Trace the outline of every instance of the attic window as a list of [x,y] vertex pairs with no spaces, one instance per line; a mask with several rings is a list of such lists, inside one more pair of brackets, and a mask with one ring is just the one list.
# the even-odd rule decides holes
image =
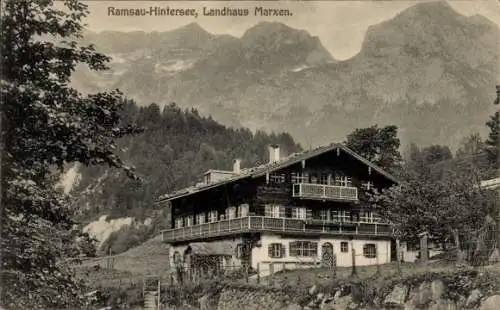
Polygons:
[[285,174],[281,173],[273,173],[269,174],[269,182],[272,183],[284,183],[285,181]]
[[373,187],[373,182],[371,181],[367,181],[363,183],[362,184],[362,188],[365,190],[371,190]]

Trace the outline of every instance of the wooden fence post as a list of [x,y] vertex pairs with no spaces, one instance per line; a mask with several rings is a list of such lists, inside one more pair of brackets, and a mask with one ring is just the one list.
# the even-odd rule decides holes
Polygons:
[[258,261],[257,266],[257,284],[260,284],[260,264]]
[[400,254],[401,252],[400,241],[398,237],[396,240],[396,262],[397,270],[398,274],[401,274],[401,261]]
[[355,259],[356,255],[356,251],[352,246],[352,276],[357,275],[356,264]]

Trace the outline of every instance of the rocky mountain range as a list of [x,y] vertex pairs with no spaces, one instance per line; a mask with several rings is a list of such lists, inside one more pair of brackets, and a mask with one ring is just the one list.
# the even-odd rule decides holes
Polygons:
[[498,25],[479,15],[467,17],[455,12],[446,2],[419,3],[392,18],[369,28],[359,53],[348,60],[336,61],[323,46],[319,38],[277,22],[262,22],[247,30],[241,38],[210,34],[195,23],[167,32],[116,32],[86,33],[84,41],[95,44],[98,50],[112,57],[111,70],[103,74],[94,74],[82,67],[76,72],[73,83],[82,92],[93,92],[105,89],[118,88],[144,106],[154,102],[163,106],[175,101],[180,107],[195,108],[203,115],[210,115],[219,122],[226,125],[288,132],[305,146],[341,140],[356,127],[366,127],[372,124],[394,124],[400,126],[400,136],[404,143],[413,142],[422,145],[436,143],[456,146],[462,137],[474,131],[483,133],[487,130],[484,124],[494,108],[495,85],[499,79],[498,50],[500,34]]

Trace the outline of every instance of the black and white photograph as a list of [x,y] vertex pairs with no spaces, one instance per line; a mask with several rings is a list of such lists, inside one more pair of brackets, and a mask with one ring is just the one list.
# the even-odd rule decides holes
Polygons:
[[500,3],[496,0],[353,1],[349,0],[192,1],[150,0],[0,0],[1,199],[0,204],[0,310],[469,310],[500,310]]

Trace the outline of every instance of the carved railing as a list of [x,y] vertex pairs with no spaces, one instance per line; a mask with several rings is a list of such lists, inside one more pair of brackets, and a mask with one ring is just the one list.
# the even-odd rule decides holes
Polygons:
[[248,232],[261,232],[265,231],[272,232],[283,232],[309,234],[344,235],[373,235],[388,236],[392,234],[392,229],[389,224],[381,223],[348,222],[326,221],[314,221],[314,224],[302,219],[282,218],[278,218],[258,216],[249,216],[239,218],[222,220],[220,221],[161,231],[163,241],[168,242],[191,240],[199,240],[207,238],[215,237]]
[[292,189],[292,196],[294,197],[314,199],[331,200],[354,201],[358,201],[358,189],[355,187],[343,186],[327,185],[323,184],[301,183],[294,183]]

